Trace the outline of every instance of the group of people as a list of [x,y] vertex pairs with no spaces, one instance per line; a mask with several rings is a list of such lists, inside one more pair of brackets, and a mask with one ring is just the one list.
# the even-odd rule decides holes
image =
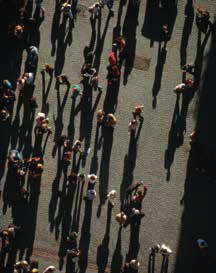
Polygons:
[[[16,99],[15,93],[19,92],[19,99],[24,103],[28,103],[33,112],[38,106],[36,99],[31,92],[34,88],[34,82],[37,70],[39,50],[34,44],[27,48],[27,55],[24,72],[17,80],[15,89],[8,79],[3,80],[0,86],[0,122],[5,123],[10,122],[11,118],[11,110]],[[43,162],[43,158],[34,156],[26,159],[22,158],[21,151],[15,149],[10,151],[8,158],[8,169],[15,174],[15,187],[16,197],[13,206],[17,202],[28,202],[30,194],[29,187],[29,179],[37,183],[37,179],[41,178],[44,169]],[[115,220],[120,226],[126,228],[128,224],[135,225],[140,225],[142,219],[145,215],[142,204],[143,200],[147,193],[148,188],[145,184],[141,190],[139,188],[143,183],[138,182],[129,186],[125,191],[126,200],[125,204],[115,216]],[[74,84],[70,83],[66,74],[56,75],[56,86],[65,85],[72,88],[72,99],[76,99],[78,95],[85,96],[81,89],[80,84],[89,84],[93,91],[101,93],[102,87],[99,82],[99,71],[93,66],[94,52],[88,52],[81,70],[81,82]],[[45,16],[44,10],[42,6],[43,0],[35,0],[36,8],[33,17],[24,9],[19,10],[19,22],[11,28],[10,34],[18,41],[25,38],[31,41],[31,30],[33,26],[38,28]],[[118,89],[120,80],[122,61],[122,56],[126,43],[124,37],[120,36],[113,40],[111,51],[108,58],[109,64],[107,68],[107,87],[113,90]],[[0,232],[1,245],[0,256],[0,268],[4,269],[4,263],[6,255],[10,255],[16,244],[16,238],[19,234],[21,227],[11,224]],[[80,154],[84,154],[82,141],[79,139],[73,142],[64,134],[54,142],[56,147],[63,147],[63,152],[62,161],[69,165],[72,160],[72,155]],[[182,68],[183,73],[190,74],[190,78],[175,87],[174,91],[178,97],[185,92],[195,92],[194,87],[195,65],[191,64],[185,64]],[[82,250],[77,247],[78,232],[70,231],[66,240],[67,248],[67,255],[71,255],[73,263],[77,263],[82,255]],[[52,132],[49,126],[49,120],[45,113],[39,111],[35,118],[35,125],[34,132],[36,137],[47,133],[49,136]],[[114,128],[117,122],[114,112],[107,112],[103,109],[99,109],[96,114],[97,124],[105,127]],[[99,18],[102,8],[106,5],[111,16],[114,16],[114,11],[112,10],[113,0],[100,0],[88,8],[92,18],[95,20]],[[19,261],[14,263],[14,273],[37,273],[39,265],[37,261]],[[93,173],[87,176],[86,191],[83,200],[91,202],[97,197],[96,188],[97,175]],[[198,7],[196,17],[196,22],[198,29],[205,34],[211,26],[209,13]],[[132,113],[132,118],[128,126],[128,133],[132,134],[135,132],[139,122],[143,122],[143,105],[136,105]],[[85,174],[72,172],[67,177],[67,187],[73,189],[79,183],[85,183]],[[150,250],[150,257],[160,253],[167,259],[172,252],[170,248],[164,244],[153,246]],[[60,3],[62,13],[72,21],[74,19],[75,13],[69,0],[61,0]],[[129,261],[125,262],[120,272],[137,272],[139,268],[140,264],[136,258]],[[119,192],[113,189],[105,195],[105,199],[107,199],[112,209],[115,205],[115,201]],[[53,78],[54,68],[48,64],[44,64],[41,73],[43,77],[46,73]],[[169,36],[167,25],[163,25],[161,32],[165,44],[164,49]],[[42,273],[51,273],[55,271],[55,266],[50,266]],[[200,248],[206,247],[203,241],[198,241]],[[191,142],[194,143],[194,139],[191,135]],[[134,0],[134,4],[140,2]]]

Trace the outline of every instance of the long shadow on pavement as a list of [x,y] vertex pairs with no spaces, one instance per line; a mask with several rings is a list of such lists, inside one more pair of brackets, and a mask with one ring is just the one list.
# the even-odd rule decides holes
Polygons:
[[[202,155],[196,153],[192,146],[188,159],[184,193],[184,211],[182,217],[181,231],[174,273],[181,273],[179,272],[189,273],[193,272],[202,273],[207,273],[214,272],[215,268],[215,248],[216,240],[215,233],[216,223],[214,215],[214,209],[216,205],[216,199],[214,198],[216,189],[216,183],[210,183],[208,176],[196,169],[197,157]],[[216,147],[215,143],[216,133],[215,127],[211,125],[215,123],[215,107],[214,107],[216,96],[214,91],[215,75],[215,65],[216,57],[215,53],[216,33],[216,26],[215,22],[212,31],[212,39],[207,58],[207,62],[202,81],[201,86],[197,121],[196,126],[197,139],[206,152],[216,154]],[[205,258],[199,250],[197,241],[200,237],[208,242],[208,254]],[[212,164],[213,159],[210,159],[209,164]],[[215,158],[213,164],[215,166]],[[214,176],[215,174],[215,167],[214,168]]]

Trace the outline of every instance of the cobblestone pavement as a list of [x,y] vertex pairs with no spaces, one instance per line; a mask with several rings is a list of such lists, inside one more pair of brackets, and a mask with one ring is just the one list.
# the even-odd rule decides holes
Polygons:
[[[44,159],[45,169],[42,178],[39,200],[33,253],[33,257],[38,258],[42,268],[52,263],[58,267],[61,250],[61,237],[65,219],[62,214],[65,194],[64,175],[58,173],[58,153],[54,159],[52,153],[54,143],[53,138],[59,134],[61,129],[63,134],[70,134],[77,140],[82,132],[86,132],[85,148],[91,148],[85,167],[80,166],[80,171],[87,175],[92,169],[96,170],[99,180],[96,188],[98,195],[91,208],[82,199],[79,223],[80,238],[80,244],[84,249],[84,253],[88,253],[88,261],[87,272],[103,272],[119,266],[117,261],[124,260],[127,255],[133,253],[134,257],[138,256],[141,266],[140,272],[148,272],[148,260],[149,248],[156,243],[164,243],[170,246],[173,252],[169,260],[169,272],[174,272],[181,227],[181,219],[184,207],[179,204],[183,195],[189,149],[189,135],[193,129],[195,124],[197,96],[195,96],[189,106],[186,121],[186,131],[183,144],[179,147],[172,147],[172,138],[176,136],[172,129],[175,122],[176,96],[173,92],[173,87],[182,81],[182,75],[180,69],[180,49],[184,20],[184,9],[185,1],[178,1],[176,20],[174,13],[170,20],[174,21],[171,40],[167,43],[167,54],[163,57],[165,62],[158,57],[159,45],[156,41],[150,48],[150,40],[142,35],[145,29],[144,22],[149,15],[145,12],[151,1],[141,0],[140,7],[132,12],[138,12],[138,24],[134,23],[136,15],[124,16],[131,11],[127,7],[128,3],[123,7],[121,19],[118,25],[117,20],[119,1],[114,1],[115,16],[108,19],[108,11],[106,7],[102,11],[101,29],[96,26],[95,49],[97,44],[102,47],[100,63],[100,80],[103,90],[97,109],[103,107],[106,91],[106,79],[108,60],[108,55],[111,49],[113,32],[123,33],[128,37],[127,43],[135,48],[134,66],[128,77],[127,82],[124,86],[124,69],[126,65],[122,67],[122,76],[116,112],[117,123],[112,136],[104,139],[100,149],[94,154],[96,134],[96,124],[95,113],[93,117],[92,126],[83,129],[84,116],[90,109],[84,108],[74,116],[73,111],[74,105],[69,92],[64,108],[58,112],[57,105],[57,92],[55,88],[55,80],[52,81],[46,107],[53,133],[48,139],[45,150]],[[80,70],[84,61],[83,52],[85,46],[89,45],[92,33],[87,7],[93,2],[80,0],[78,4],[78,14],[72,34],[72,44],[65,49],[65,59],[62,54],[64,49],[60,37],[56,43],[56,49],[55,56],[51,56],[52,45],[50,40],[54,41],[57,26],[51,27],[53,22],[55,7],[55,1],[44,0],[45,19],[40,28],[39,64],[35,84],[35,94],[38,100],[40,110],[42,106],[42,79],[40,69],[44,63],[49,63],[68,75],[71,82],[80,82]],[[120,206],[120,193],[111,214],[111,223],[109,223],[107,204],[100,206],[99,185],[107,182],[107,190],[115,189],[120,192],[122,182],[127,178],[132,182],[143,180],[149,187],[148,193],[144,200],[143,208],[146,215],[142,220],[139,230],[130,229],[130,226],[121,230],[114,219],[115,214],[119,212]],[[134,106],[141,103],[144,105],[144,120],[138,141],[129,150],[130,140],[127,129]],[[195,61],[198,32],[194,21],[187,45],[187,64]],[[8,208],[6,214],[0,213],[0,226],[4,227],[11,222],[12,210]],[[208,0],[198,3],[212,12],[216,10],[216,2]],[[159,87],[156,109],[152,109],[152,94],[153,86]],[[79,198],[74,198],[71,215],[72,223],[79,203]],[[155,272],[159,272],[163,257],[157,256],[155,263]],[[159,8],[149,12],[153,18],[161,17]],[[62,87],[60,91],[61,102],[68,92]],[[95,92],[89,106],[92,108],[97,96]],[[63,67],[56,60],[57,54],[64,63]],[[57,185],[59,191],[56,196],[52,188]],[[129,34],[133,30],[137,35],[132,39]],[[167,182],[167,171],[170,167],[170,178]],[[6,171],[0,186],[4,186]],[[79,97],[75,103],[75,108],[80,103]],[[169,152],[169,163],[164,161]],[[55,219],[54,225],[50,225],[50,219]],[[60,28],[59,37],[63,34],[64,30]],[[65,272],[65,259],[62,271]],[[23,54],[23,66],[26,54]],[[47,85],[49,80],[47,76],[45,80]],[[1,198],[0,207],[4,206]],[[98,38],[98,30],[102,33]],[[57,132],[55,124],[59,125]],[[70,27],[66,26],[66,33]],[[58,118],[55,123],[53,117]],[[59,186],[57,180],[60,176]],[[74,123],[69,121],[74,118]],[[185,270],[181,273],[190,272]],[[101,133],[99,129],[99,138]]]

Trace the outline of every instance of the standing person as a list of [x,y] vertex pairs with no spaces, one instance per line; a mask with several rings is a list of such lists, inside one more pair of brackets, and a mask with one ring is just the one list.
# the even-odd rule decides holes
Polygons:
[[88,181],[87,190],[85,198],[86,199],[90,201],[94,200],[96,197],[96,193],[95,189],[94,189],[97,177],[95,174],[92,174],[88,175]]
[[110,13],[110,17],[111,15],[113,18],[114,15],[114,11],[112,9],[113,4],[113,0],[100,0],[99,2],[103,8],[104,5],[106,5]]
[[36,69],[38,61],[38,48],[34,46],[30,46],[27,52],[27,57],[25,65],[25,70],[26,72],[30,72],[35,73],[36,71]]
[[138,124],[136,119],[132,119],[134,120],[131,120],[128,126],[128,133],[134,132],[136,130],[137,126],[137,124]]
[[71,4],[67,3],[69,2],[64,2],[66,3],[63,3],[61,9],[62,13],[66,16],[72,21],[73,19],[72,8]]
[[115,219],[119,224],[121,227],[125,225],[126,225],[127,221],[127,217],[125,213],[123,211],[119,213],[118,213],[115,218]]
[[143,116],[141,115],[143,111],[143,105],[138,105],[136,106],[135,107],[133,113],[132,111],[133,117],[136,121],[137,119],[138,118],[141,120],[143,120]]

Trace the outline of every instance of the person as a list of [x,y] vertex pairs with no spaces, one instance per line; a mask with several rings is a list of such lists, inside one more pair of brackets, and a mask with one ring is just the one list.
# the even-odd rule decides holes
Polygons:
[[5,122],[7,122],[9,120],[10,116],[10,114],[7,108],[5,107],[1,110],[0,115],[0,121]]
[[197,238],[197,243],[200,251],[203,256],[207,256],[208,254],[208,243],[203,239],[199,238],[198,240]]
[[51,134],[51,129],[52,128],[48,127],[48,123],[50,121],[46,118],[44,113],[40,112],[39,112],[36,117],[35,119],[36,123],[35,130],[35,135],[46,133]]
[[145,215],[144,213],[139,210],[135,208],[133,208],[131,212],[131,213],[130,217],[132,222],[136,224],[140,224],[141,220]]
[[105,114],[105,112],[101,109],[99,109],[96,115],[97,121],[99,124],[102,124]]
[[120,53],[122,52],[126,45],[126,42],[124,37],[120,36],[114,40],[113,43],[113,47],[117,49],[119,52]]
[[34,167],[29,173],[30,177],[34,179],[35,179],[42,176],[42,174],[44,169],[42,164],[41,163],[37,163]]
[[88,10],[91,14],[92,18],[93,16],[95,20],[96,19],[99,18],[99,14],[100,16],[102,6],[100,2],[95,2],[93,5],[88,8]]
[[133,113],[132,111],[133,117],[136,121],[137,119],[138,118],[141,120],[143,120],[143,116],[141,115],[143,111],[143,105],[138,105],[136,106],[135,107]]
[[140,265],[141,264],[137,261],[139,260],[133,259],[132,259],[129,264],[129,265],[133,270],[137,271],[139,269]]
[[141,212],[142,205],[142,201],[147,193],[148,189],[148,188],[145,184],[143,187],[143,190],[139,190],[138,192],[134,194],[133,199],[135,206],[135,208],[139,209]]
[[15,272],[20,273],[18,272],[27,273],[28,271],[28,262],[26,261],[20,261],[16,262],[14,266]]
[[54,69],[50,64],[44,64],[41,71],[41,74],[44,74],[45,72],[51,77],[53,77],[53,73]]
[[160,33],[161,37],[161,40],[165,42],[164,49],[166,46],[166,44],[169,38],[169,33],[168,26],[169,25],[165,24],[161,27],[161,35]]
[[106,117],[106,125],[109,127],[114,127],[115,126],[117,121],[115,117],[112,113],[108,113]]
[[115,220],[120,224],[118,225],[122,226],[126,225],[127,221],[127,217],[125,213],[123,211],[117,214],[116,215]]
[[14,31],[14,35],[17,39],[21,40],[23,38],[24,30],[24,25],[20,24],[16,24],[18,25],[15,25]]
[[210,13],[206,10],[200,7],[198,7],[196,13],[196,23],[197,27],[201,32],[206,33],[208,29],[209,25],[211,25],[209,18],[210,20]]
[[96,73],[96,69],[92,66],[92,63],[88,63],[90,62],[86,63],[82,66],[81,71],[81,75],[83,78],[84,79],[88,79],[88,80],[92,78],[95,74]]
[[160,249],[160,253],[164,256],[169,256],[172,252],[172,251],[169,247],[164,244],[162,244]]
[[113,4],[113,0],[99,0],[99,4],[100,2],[102,9],[104,5],[106,5],[109,11],[111,17],[115,16],[114,15],[114,11],[112,9]]
[[96,193],[95,189],[94,189],[97,177],[95,174],[90,174],[89,176],[88,174],[88,179],[87,190],[86,194],[85,199],[92,201],[93,200],[96,198]]
[[131,133],[131,131],[135,131],[137,127],[137,123],[138,124],[136,119],[132,119],[134,120],[131,120],[128,126],[128,133]]
[[30,46],[27,52],[27,57],[25,65],[25,71],[28,72],[35,72],[37,66],[38,60],[38,48],[34,46]]
[[110,65],[116,65],[117,63],[115,55],[113,51],[112,51],[109,56],[108,58]]
[[192,75],[194,75],[194,71],[195,67],[193,64],[186,64],[182,67],[182,71],[186,73],[188,73]]
[[79,173],[81,174],[78,174],[77,179],[78,183],[79,181],[80,183],[85,181],[85,175],[83,173]]
[[9,90],[7,89],[12,90],[12,85],[10,81],[6,79],[7,80],[3,80],[2,87],[3,90]]
[[27,72],[23,74],[23,78],[24,82],[23,80],[21,84],[23,85],[23,88],[25,84],[29,85],[29,86],[33,85],[34,79],[33,73],[31,72]]
[[81,152],[82,145],[80,140],[76,140],[72,148],[72,150],[76,153]]
[[98,72],[95,72],[92,76],[90,82],[91,85],[94,91],[97,91],[102,92],[102,87],[99,83],[99,79]]
[[72,153],[72,148],[70,143],[69,142],[68,140],[66,143],[66,145],[64,145],[63,156],[63,162],[67,163],[68,165],[71,161]]
[[154,246],[150,248],[150,256],[154,256],[158,253],[159,253],[161,247],[160,244],[158,244],[154,245]]
[[70,20],[73,20],[73,17],[71,4],[70,4],[67,2],[63,3],[61,6],[61,10],[64,15],[68,17],[69,17]]
[[185,91],[186,87],[186,84],[184,83],[180,83],[182,84],[177,84],[179,85],[175,86],[174,91],[175,94],[176,92],[176,95],[180,95],[181,94]]
[[71,98],[75,98],[79,95],[82,95],[80,88],[81,87],[77,84],[73,84],[72,87],[72,93]]
[[114,207],[115,203],[114,203],[116,198],[117,192],[115,190],[111,190],[107,195],[106,197],[107,197],[110,204],[112,208]]
[[69,82],[68,78],[66,74],[63,74],[56,77],[56,79],[58,84],[68,85],[69,83]]

